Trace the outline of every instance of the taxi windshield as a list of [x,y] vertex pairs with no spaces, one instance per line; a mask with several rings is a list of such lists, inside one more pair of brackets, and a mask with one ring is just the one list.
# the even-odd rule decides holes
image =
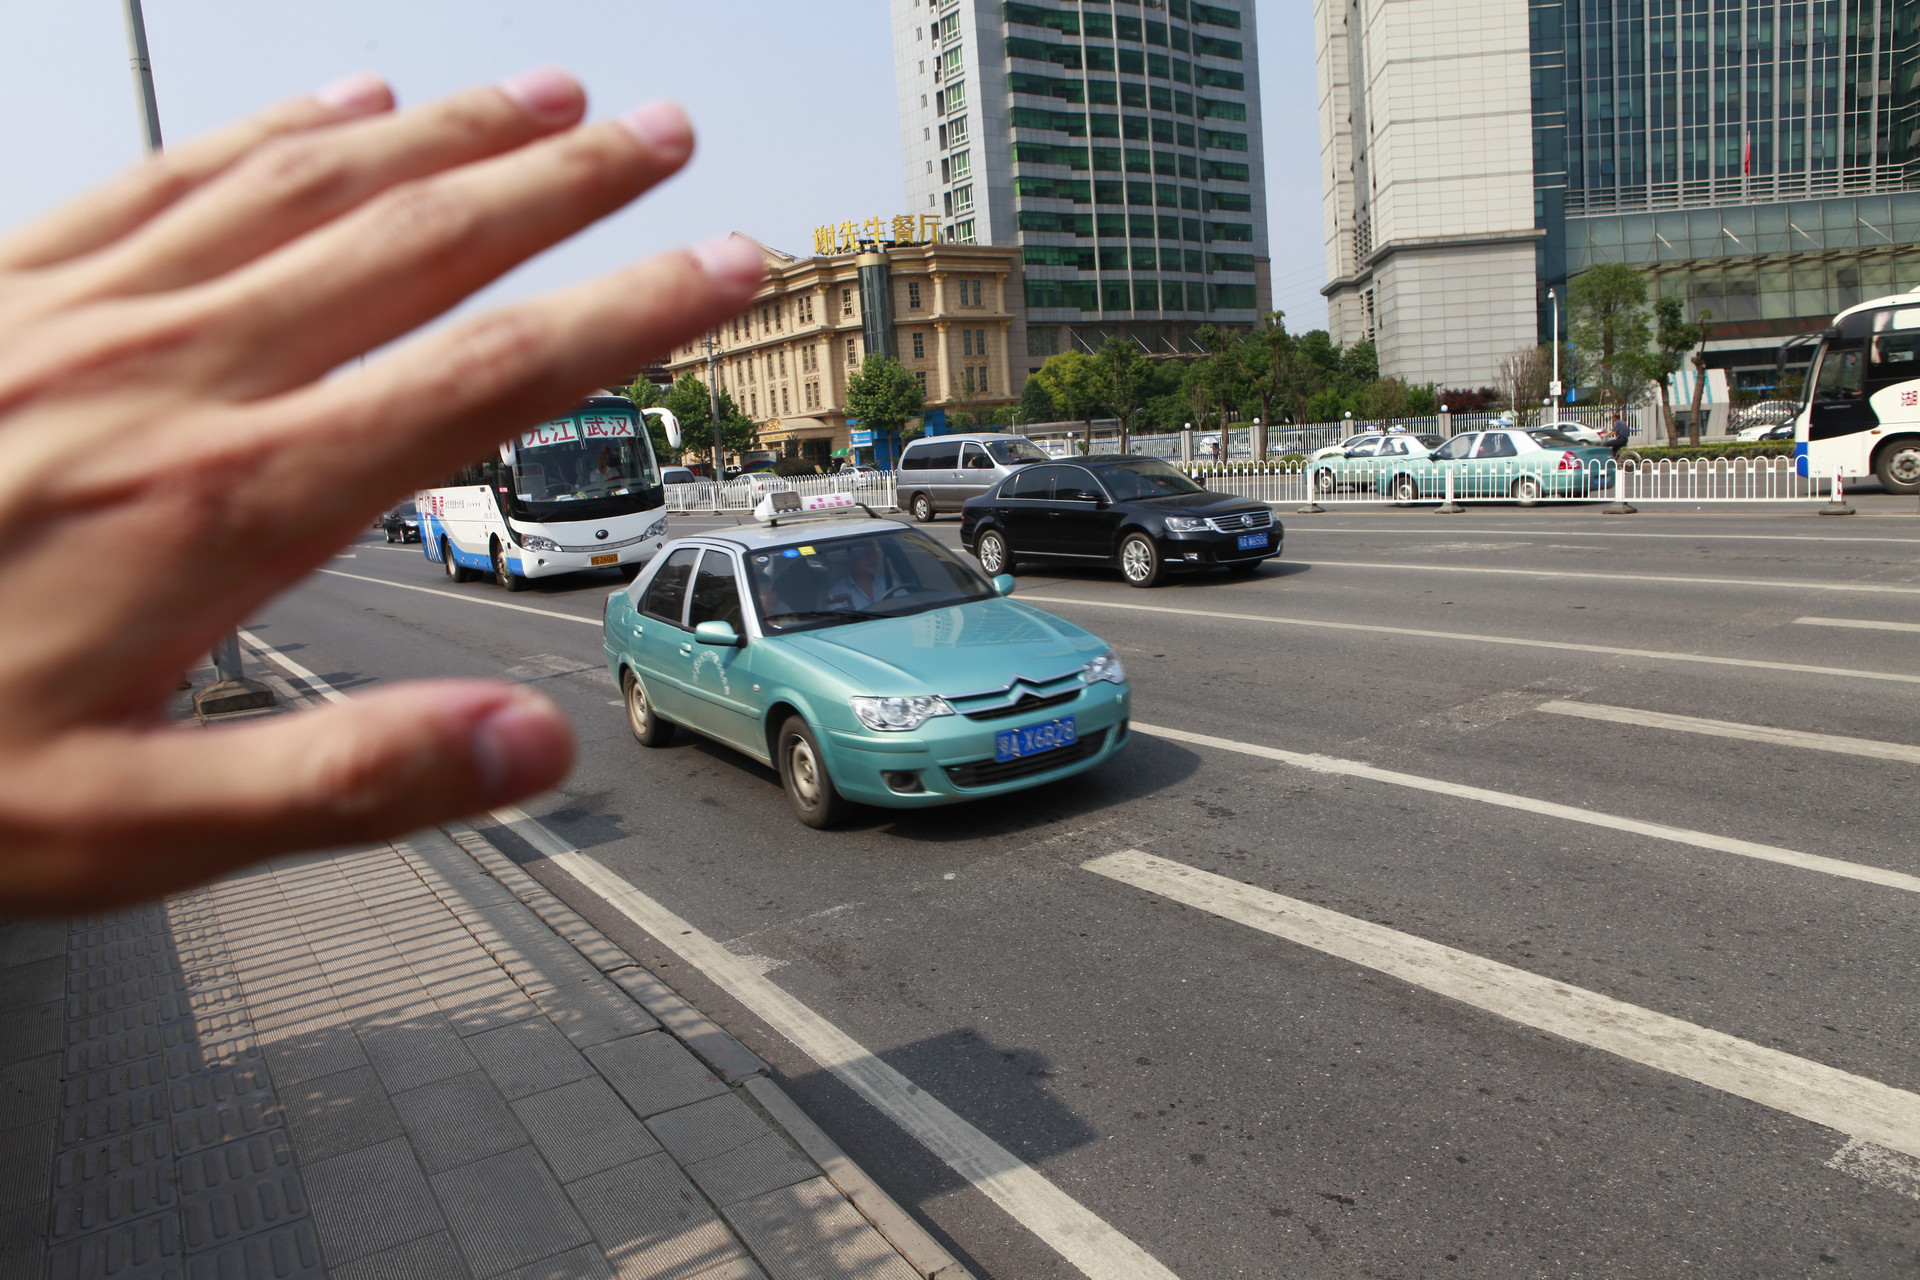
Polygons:
[[995,589],[970,563],[921,532],[903,529],[840,537],[809,539],[797,537],[791,545],[753,550],[747,556],[749,580],[763,631],[770,636],[881,618],[899,617],[995,597]]

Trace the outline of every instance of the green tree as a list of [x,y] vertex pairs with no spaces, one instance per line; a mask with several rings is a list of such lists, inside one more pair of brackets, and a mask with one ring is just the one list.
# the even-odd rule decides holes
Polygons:
[[1338,391],[1327,388],[1318,392],[1308,400],[1304,413],[1304,423],[1338,422],[1349,407]]
[[1240,347],[1241,363],[1262,420],[1271,427],[1283,416],[1297,423],[1305,421],[1308,402],[1325,382],[1325,371],[1308,353],[1304,336],[1297,337],[1286,332],[1283,312],[1275,311],[1266,316],[1266,323],[1250,334]]
[[740,411],[728,392],[723,388],[717,392],[721,416],[722,457],[713,459],[711,403],[707,384],[690,372],[681,377],[666,393],[661,403],[675,415],[682,427],[683,451],[708,455],[717,479],[725,476],[724,454],[728,452],[739,455],[753,448],[757,441],[757,430],[753,421]]
[[924,404],[924,394],[916,377],[895,359],[880,353],[870,353],[865,358],[860,370],[847,380],[846,403],[849,416],[858,420],[861,427],[881,433],[896,434],[903,429],[908,419],[918,414]]
[[1701,406],[1707,380],[1707,367],[1705,357],[1706,343],[1711,340],[1713,329],[1711,309],[1700,309],[1696,323],[1699,334],[1699,341],[1694,350],[1692,360],[1695,373],[1692,400],[1692,409],[1689,421],[1689,438],[1691,445],[1700,445],[1702,431]]
[[1362,340],[1341,352],[1339,361],[1340,371],[1357,386],[1374,382],[1379,379],[1377,349],[1372,341]]
[[1702,325],[1685,321],[1683,305],[1677,297],[1660,297],[1653,304],[1655,323],[1654,348],[1646,356],[1645,373],[1658,384],[1663,421],[1669,445],[1677,445],[1679,441],[1677,420],[1671,402],[1669,379],[1684,366],[1688,352],[1703,340]]
[[1023,386],[1018,406],[1018,421],[1025,424],[1059,421],[1059,412],[1044,384],[1036,376],[1029,376]]
[[1618,411],[1633,403],[1644,392],[1646,379],[1646,349],[1651,336],[1646,311],[1647,283],[1644,274],[1623,263],[1603,263],[1592,268],[1572,280],[1569,302],[1573,344],[1583,359],[1589,381],[1605,403]]
[[1091,423],[1095,412],[1102,405],[1103,379],[1098,360],[1082,351],[1066,351],[1049,357],[1030,379],[1040,382],[1063,420],[1078,419],[1084,422],[1083,453],[1091,451]]
[[1127,452],[1130,447],[1130,434],[1136,415],[1140,412],[1151,382],[1151,364],[1142,356],[1138,343],[1116,334],[1108,337],[1098,354],[1101,376],[1101,398],[1120,420],[1120,452]]
[[[656,458],[663,464],[680,462],[682,450],[672,447],[667,438],[665,430],[659,419],[642,413],[642,419],[646,424]],[[638,410],[664,405],[665,394],[656,385],[642,377],[619,391],[634,404]]]
[[1411,416],[1411,389],[1398,378],[1376,379],[1362,388],[1357,399],[1358,412],[1369,419],[1388,420]]

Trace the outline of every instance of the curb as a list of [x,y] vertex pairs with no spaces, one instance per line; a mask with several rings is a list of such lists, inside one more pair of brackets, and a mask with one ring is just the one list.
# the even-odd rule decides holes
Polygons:
[[470,825],[449,822],[439,828],[496,880],[603,974],[615,982],[730,1086],[742,1088],[923,1280],[972,1280],[972,1275],[838,1147],[771,1078],[769,1064],[695,1008],[573,910]]

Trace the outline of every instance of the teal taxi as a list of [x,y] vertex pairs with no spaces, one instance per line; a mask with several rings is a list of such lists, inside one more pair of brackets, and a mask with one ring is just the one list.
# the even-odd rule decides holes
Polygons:
[[863,514],[852,496],[774,493],[761,502],[755,523],[676,539],[666,544],[629,587],[608,597],[603,623],[607,667],[621,687],[630,727],[642,746],[664,746],[681,726],[776,768],[796,816],[810,827],[829,827],[846,819],[854,803],[913,809],[986,798],[1045,784],[1088,770],[1116,754],[1127,740],[1130,692],[1122,665],[1110,645],[1072,623],[1012,599],[1013,578],[987,579],[965,558],[908,525]]

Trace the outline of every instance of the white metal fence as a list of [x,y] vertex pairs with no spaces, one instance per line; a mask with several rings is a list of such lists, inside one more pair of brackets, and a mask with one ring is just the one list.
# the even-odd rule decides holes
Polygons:
[[[672,514],[738,514],[751,512],[764,494],[747,480],[738,479],[717,485],[709,481],[666,486],[666,509]],[[785,486],[804,497],[844,492],[878,512],[896,507],[896,485],[892,474],[867,472],[857,475],[838,475],[785,478]]]
[[1595,462],[1564,470],[1506,460],[1467,464],[1451,469],[1349,469],[1343,475],[1323,466],[1310,472],[1300,466],[1194,466],[1185,470],[1207,488],[1280,505],[1314,503],[1343,505],[1492,502],[1557,503],[1594,501],[1640,503],[1805,501],[1829,497],[1832,479],[1798,476],[1790,458],[1723,458]]

